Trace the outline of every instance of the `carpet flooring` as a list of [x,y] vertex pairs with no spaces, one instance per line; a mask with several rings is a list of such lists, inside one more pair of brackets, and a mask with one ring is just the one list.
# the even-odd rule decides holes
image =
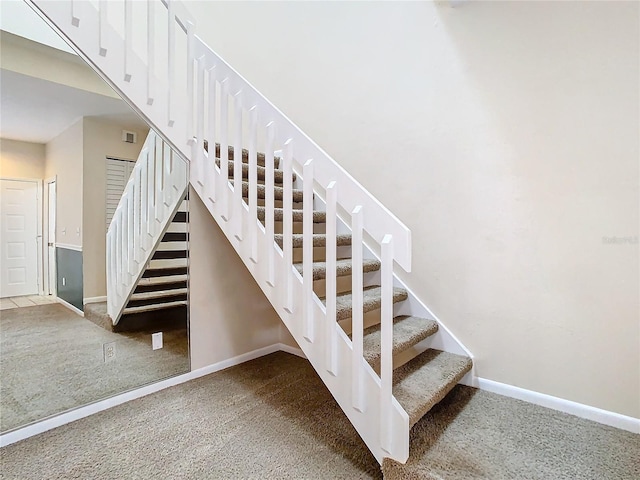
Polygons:
[[[40,419],[121,393],[189,370],[188,345],[186,329],[163,332],[164,348],[154,351],[151,347],[151,332],[113,333],[97,326],[57,303],[2,311],[0,319],[0,431],[4,432]],[[114,359],[104,362],[103,343],[115,342],[116,352]]]
[[[382,478],[381,469],[307,361],[285,353],[279,352],[139,399],[0,449],[0,466],[6,479],[200,479],[355,479]],[[405,467],[385,463],[385,476],[394,479],[506,479],[638,479],[639,436],[515,400],[458,385],[448,397],[417,423],[412,432],[413,455]]]

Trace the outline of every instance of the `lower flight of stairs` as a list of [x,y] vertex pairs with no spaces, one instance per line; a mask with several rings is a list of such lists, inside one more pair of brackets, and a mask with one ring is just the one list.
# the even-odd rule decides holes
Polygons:
[[185,327],[187,319],[188,277],[188,198],[180,206],[129,300],[118,323],[115,326],[106,311],[106,303],[89,304],[85,305],[85,318],[109,330],[118,332],[143,330],[157,328]]
[[[414,316],[398,316],[394,318],[393,337],[394,371],[393,394],[408,414],[411,427],[446,395],[472,368],[472,361],[468,357],[428,348],[420,348],[419,344],[438,331],[438,325],[435,321]],[[381,290],[374,280],[381,265],[377,259],[365,259],[362,266],[364,275],[364,356],[373,369],[380,372],[380,324]],[[293,202],[293,245],[295,268],[303,275],[302,253],[303,239],[302,233],[303,203],[302,190],[296,188],[296,176],[293,177],[294,185],[291,199],[284,199],[283,170],[276,170],[274,176],[274,197],[276,201],[274,216],[276,244],[282,249],[283,243],[282,227],[283,213],[282,205],[287,201]],[[352,302],[351,297],[351,234],[337,235],[337,252],[339,258],[337,268],[337,320],[347,334],[351,333]],[[326,260],[325,212],[313,211],[314,229],[313,243],[314,249],[313,279],[315,293],[324,302],[326,281]],[[259,153],[257,194],[258,202],[258,218],[264,226],[266,213],[264,205],[265,191],[265,156]],[[249,192],[247,160],[248,155],[245,149],[242,156],[242,191],[245,203]],[[408,292],[402,288],[395,288],[393,302],[398,305],[408,299]],[[229,181],[235,184],[234,174],[233,147],[229,148]],[[279,158],[274,158],[275,168],[279,166]],[[216,156],[219,156],[219,146],[216,144]]]

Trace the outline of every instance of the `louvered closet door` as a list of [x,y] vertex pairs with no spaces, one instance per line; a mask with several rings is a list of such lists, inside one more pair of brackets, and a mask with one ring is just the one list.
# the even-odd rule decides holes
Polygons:
[[106,228],[108,229],[123,192],[136,162],[111,158],[107,158],[106,165]]

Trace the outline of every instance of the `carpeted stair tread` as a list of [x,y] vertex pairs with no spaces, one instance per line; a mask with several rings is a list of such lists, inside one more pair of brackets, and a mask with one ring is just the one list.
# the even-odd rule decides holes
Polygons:
[[[284,200],[284,188],[276,185],[274,188],[274,200]],[[293,202],[303,202],[303,191],[296,189],[292,189]],[[266,187],[262,184],[257,184],[257,198],[262,199],[266,199]],[[242,194],[244,198],[248,198],[249,192],[249,183],[246,181],[242,181]],[[233,180],[229,181],[233,184]]]
[[[282,170],[274,169],[274,183],[283,183],[284,176],[284,172]],[[266,178],[266,167],[257,166],[257,179],[262,180]],[[249,165],[244,163],[242,165],[242,175],[243,179],[248,179],[249,169]],[[230,160],[228,162],[228,172],[230,177],[234,175],[234,161]],[[221,163],[220,159],[216,159],[216,164],[219,168]],[[292,180],[295,181],[297,177],[293,171],[292,174]]]
[[[351,234],[342,234],[340,235],[336,235],[337,246],[351,246]],[[326,234],[313,234],[313,247],[321,247],[326,246]],[[292,234],[292,244],[293,248],[301,248],[303,245],[303,234]],[[283,244],[283,234],[277,234],[274,236],[277,244],[282,248]]]
[[[326,220],[326,213],[321,211],[313,211],[313,223],[324,223]],[[303,222],[303,209],[292,209],[293,222]],[[283,221],[284,216],[282,208],[274,208],[274,221],[278,222]],[[266,208],[262,206],[257,206],[258,220],[264,221],[265,219]]]
[[[372,286],[364,288],[363,295],[363,309],[364,313],[376,310],[381,307],[381,286]],[[352,294],[349,292],[338,295],[336,301],[336,320],[342,320],[351,318],[352,314]],[[407,299],[408,295],[407,291],[401,288],[393,288],[393,302],[395,303],[403,301]],[[326,298],[322,298],[323,303],[326,305]]]
[[[336,262],[336,271],[337,277],[339,277],[351,275],[352,271],[352,260],[350,257],[345,259],[338,259]],[[313,280],[321,280],[326,278],[326,262],[322,261],[313,262]],[[381,265],[378,260],[364,259],[363,262],[363,273],[367,273],[379,270]],[[303,263],[296,263],[294,266],[300,274],[303,274]]]
[[[438,325],[435,321],[413,316],[401,316],[394,318],[393,333],[393,356],[417,344],[423,340],[436,333],[438,329]],[[363,348],[363,356],[374,369],[378,369],[380,365],[381,347],[380,341],[381,328],[380,324],[364,329]]]
[[472,367],[472,360],[467,357],[432,349],[429,349],[394,371],[393,384],[393,392],[395,397],[408,414],[411,427],[421,418],[436,404],[445,397],[448,393]]

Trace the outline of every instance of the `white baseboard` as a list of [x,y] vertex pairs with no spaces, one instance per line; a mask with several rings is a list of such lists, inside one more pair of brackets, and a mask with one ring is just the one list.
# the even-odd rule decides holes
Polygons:
[[273,344],[196,370],[164,380],[81,407],[4,434],[0,435],[0,448],[5,446],[86,417],[124,403],[203,376],[279,351],[282,344]]
[[55,300],[62,305],[71,310],[75,313],[83,317],[84,317],[84,312],[71,304],[64,300],[59,297],[55,297]]
[[83,305],[95,303],[102,303],[107,301],[107,297],[105,296],[100,296],[98,297],[88,297],[83,299]]
[[640,435],[640,419],[628,416],[545,394],[498,382],[478,377],[470,378],[465,377],[461,383],[487,391],[573,415],[599,423],[635,433]]

